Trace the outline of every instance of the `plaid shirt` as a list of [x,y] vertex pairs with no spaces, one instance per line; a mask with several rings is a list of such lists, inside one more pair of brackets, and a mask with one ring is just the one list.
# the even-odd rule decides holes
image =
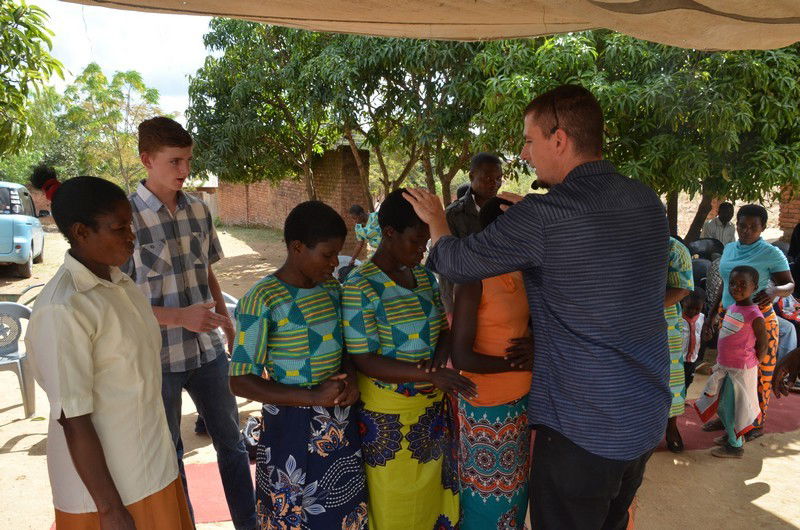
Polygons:
[[[184,193],[179,193],[177,208],[174,215],[142,182],[130,197],[133,213],[133,228],[136,238],[134,254],[122,270],[131,276],[153,307],[187,307],[194,304],[214,301],[209,288],[209,275],[210,265],[220,260],[223,254],[208,208],[202,201]],[[225,353],[223,333],[218,329],[205,333],[196,333],[181,327],[169,327],[161,326],[162,342],[161,357],[162,369],[167,372],[180,372],[195,369]]]

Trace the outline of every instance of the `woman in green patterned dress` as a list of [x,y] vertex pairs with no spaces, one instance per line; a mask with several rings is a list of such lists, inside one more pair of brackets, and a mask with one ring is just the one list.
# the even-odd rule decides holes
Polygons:
[[360,425],[369,496],[369,517],[371,530],[442,530],[455,528],[459,521],[458,483],[454,455],[454,435],[447,420],[444,393],[462,393],[474,397],[474,384],[454,370],[444,367],[447,359],[446,339],[447,325],[434,275],[420,265],[429,236],[429,231],[399,190],[388,195],[379,212],[382,240],[374,257],[353,271],[345,282],[343,296],[343,322],[346,347],[359,372],[358,383],[363,403]]
[[363,530],[367,528],[367,495],[356,412],[359,396],[353,367],[344,356],[340,307],[341,287],[332,277],[347,231],[343,220],[332,208],[318,201],[309,201],[296,206],[286,219],[284,233],[287,250],[287,261],[274,273],[257,282],[239,302],[236,310],[237,338],[230,364],[230,387],[234,394],[263,403],[261,432],[257,451],[256,476],[257,517],[260,529]]
[[664,310],[667,326],[670,357],[669,371],[670,390],[672,394],[672,400],[666,432],[666,445],[671,452],[678,453],[683,451],[683,442],[677,426],[677,417],[684,413],[686,390],[685,381],[684,360],[682,350],[682,321],[680,301],[694,289],[691,255],[685,245],[674,238],[670,238],[670,247]]

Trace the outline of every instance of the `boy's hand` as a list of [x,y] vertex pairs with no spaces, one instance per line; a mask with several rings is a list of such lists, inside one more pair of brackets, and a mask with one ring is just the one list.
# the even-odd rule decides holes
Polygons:
[[[216,302],[195,304],[181,309],[179,325],[193,332],[208,332],[218,327],[231,327],[231,322],[229,318],[225,316],[217,314],[214,310],[216,306]],[[228,341],[232,340],[232,334]]]
[[701,338],[703,342],[708,342],[712,339],[714,334],[714,330],[716,326],[717,318],[716,316],[712,316],[712,317],[706,320],[702,328],[701,333]]
[[229,316],[223,314],[226,318],[226,324],[223,325],[222,328],[227,340],[228,349],[229,355],[232,355],[234,346],[235,332],[235,328]]

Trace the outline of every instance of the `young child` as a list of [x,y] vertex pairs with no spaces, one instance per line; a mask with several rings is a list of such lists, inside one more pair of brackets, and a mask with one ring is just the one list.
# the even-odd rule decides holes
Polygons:
[[234,331],[220,287],[211,266],[223,257],[209,209],[203,202],[180,190],[190,173],[193,139],[180,124],[166,117],[155,117],[139,124],[139,152],[148,176],[130,197],[136,241],[133,257],[124,268],[150,302],[161,327],[162,399],[185,487],[181,425],[182,390],[186,389],[204,420],[216,452],[223,488],[234,527],[238,530],[252,530],[256,523],[254,494],[247,453],[240,432],[237,405],[228,385],[228,360],[224,343],[231,349]]
[[699,361],[698,356],[702,341],[702,330],[705,320],[705,316],[702,312],[704,307],[706,297],[705,293],[702,289],[698,288],[681,301],[683,322],[682,331],[683,338],[682,343],[683,348],[685,379],[685,384],[687,391],[693,380],[695,369]]
[[345,529],[358,530],[367,528],[366,481],[363,466],[356,407],[359,396],[354,370],[344,356],[340,303],[342,287],[332,277],[347,231],[344,221],[332,208],[318,201],[309,201],[296,206],[285,220],[284,237],[287,247],[287,259],[279,269],[256,283],[240,301],[236,309],[237,339],[230,367],[230,385],[236,395],[263,403],[262,426],[257,453],[256,482],[258,528],[303,528],[311,530]]
[[753,424],[760,416],[757,391],[759,362],[767,353],[767,333],[764,317],[758,306],[754,304],[751,298],[758,285],[759,275],[754,268],[747,266],[737,266],[731,270],[728,289],[735,303],[728,307],[719,331],[717,363],[702,395],[694,404],[704,423],[717,412],[727,434],[716,439],[715,443],[720,446],[712,451],[713,456],[725,458],[741,458],[743,454],[743,435],[753,428]]
[[26,347],[33,362],[36,379],[50,399],[50,418],[47,443],[48,465],[58,530],[103,528],[169,530],[194,528],[187,508],[173,446],[161,403],[161,371],[158,356],[161,345],[160,329],[147,301],[129,278],[118,269],[133,253],[130,206],[124,192],[111,182],[93,177],[76,177],[61,184],[52,176],[35,172],[31,182],[52,201],[52,213],[58,228],[71,245],[63,264],[38,297],[27,332]]

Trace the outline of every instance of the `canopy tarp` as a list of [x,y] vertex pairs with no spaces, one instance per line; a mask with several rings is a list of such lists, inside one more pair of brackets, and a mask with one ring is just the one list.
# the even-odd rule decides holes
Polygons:
[[647,40],[688,48],[713,50],[726,49],[763,49],[783,47],[800,40],[800,0],[421,0],[65,0],[82,4],[143,11],[231,17],[312,30],[427,39],[474,40],[526,37],[601,28],[607,28]]

